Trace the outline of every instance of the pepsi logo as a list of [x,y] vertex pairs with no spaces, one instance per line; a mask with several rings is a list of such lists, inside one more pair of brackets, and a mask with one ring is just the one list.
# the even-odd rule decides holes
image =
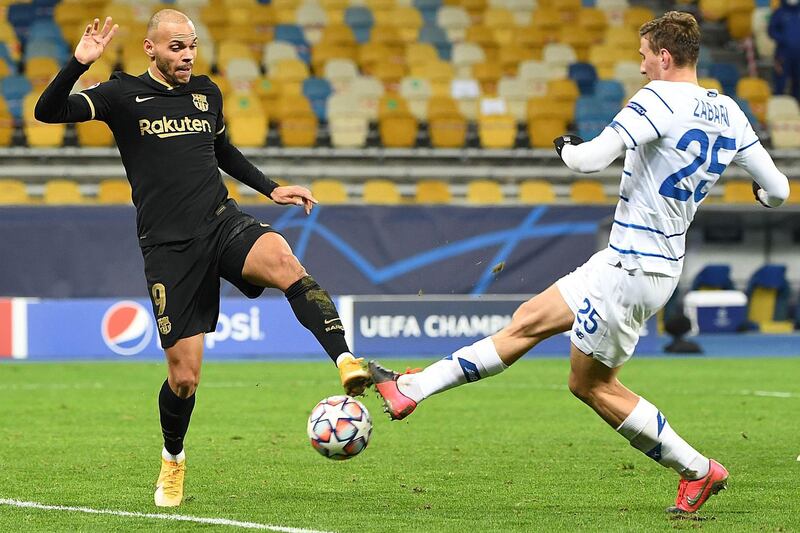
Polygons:
[[103,339],[108,348],[119,355],[128,356],[137,354],[143,350],[151,340],[153,335],[153,323],[148,310],[137,302],[131,301],[120,301],[111,306],[105,313],[102,320],[101,331]]

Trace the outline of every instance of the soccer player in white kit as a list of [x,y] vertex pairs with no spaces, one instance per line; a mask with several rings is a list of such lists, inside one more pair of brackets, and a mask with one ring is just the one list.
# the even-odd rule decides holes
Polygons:
[[617,378],[618,370],[632,355],[643,324],[665,304],[677,286],[683,263],[686,232],[701,202],[732,160],[753,176],[755,199],[766,207],[779,207],[789,195],[788,182],[760,143],[743,112],[731,98],[698,86],[696,70],[700,39],[699,26],[692,15],[672,11],[640,27],[641,72],[652,81],[636,93],[599,136],[587,143],[573,134],[554,139],[557,151],[569,168],[581,172],[595,172],[604,169],[621,154],[625,154],[623,176],[608,247],[592,256],[586,263],[516,309],[510,324],[494,335],[467,346],[418,372],[399,374],[371,362],[369,371],[392,419],[406,418],[429,395],[502,372],[545,338],[571,330],[569,389],[634,446],[680,476],[677,499],[669,512],[693,513],[726,484],[728,472],[721,464],[702,455],[677,434],[657,407],[625,387]]

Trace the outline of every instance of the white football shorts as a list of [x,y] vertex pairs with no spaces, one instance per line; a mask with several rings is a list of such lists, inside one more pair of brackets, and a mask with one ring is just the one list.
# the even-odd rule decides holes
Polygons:
[[624,364],[632,355],[639,338],[640,331],[648,319],[664,306],[677,286],[679,278],[653,273],[647,273],[639,269],[627,270],[621,267],[618,257],[613,250],[605,249],[593,255],[587,262],[556,282],[557,287],[575,316],[571,334],[571,341],[577,348],[611,368]]

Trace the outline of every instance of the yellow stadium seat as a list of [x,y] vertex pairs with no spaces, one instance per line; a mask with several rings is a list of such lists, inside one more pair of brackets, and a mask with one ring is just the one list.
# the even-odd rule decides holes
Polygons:
[[108,179],[100,182],[97,195],[97,202],[105,204],[132,204],[131,193],[131,188],[128,181],[123,179]]
[[532,14],[532,18],[531,25],[535,31],[544,37],[545,41],[549,42],[556,41],[559,35],[560,29],[563,25],[561,13],[557,9],[545,7],[538,7]]
[[324,77],[325,69],[325,65],[332,60],[342,59],[356,62],[358,49],[355,44],[338,44],[322,42],[313,47],[311,61],[315,75],[319,77]]
[[81,193],[77,183],[69,180],[57,180],[49,180],[45,185],[43,199],[44,203],[50,205],[77,204],[84,204],[85,200]]
[[579,179],[574,182],[570,189],[570,198],[574,203],[583,204],[601,204],[610,203],[610,198],[606,195],[601,182],[593,180],[585,180]]
[[347,203],[348,199],[347,191],[343,183],[337,180],[325,179],[321,179],[313,182],[311,186],[311,190],[314,197],[322,204],[338,204]]
[[519,198],[520,202],[530,204],[547,204],[554,203],[556,198],[555,193],[551,185],[547,182],[543,180],[528,180],[520,184],[519,191]]
[[423,21],[421,13],[415,8],[408,5],[403,7],[397,7],[391,14],[393,23],[396,27],[401,41],[408,44],[415,43],[418,37],[419,30],[423,25]]
[[793,117],[782,119],[774,119],[769,123],[770,136],[772,144],[774,148],[800,148],[800,117]]
[[720,93],[723,93],[723,89],[721,83],[715,78],[708,77],[698,78],[698,85],[706,89],[711,89],[715,90]]
[[699,8],[703,18],[712,21],[723,20],[728,14],[730,1],[726,0],[699,0]]
[[407,110],[398,110],[379,114],[379,132],[382,143],[384,147],[405,148],[409,148],[414,146],[416,142],[418,124],[413,115]]
[[44,124],[37,121],[29,121],[24,126],[24,131],[27,141],[28,147],[41,148],[45,148],[62,147],[66,129],[66,124]]
[[580,95],[576,82],[570,79],[554,79],[547,82],[547,95],[552,97],[556,100],[570,102],[574,103]]
[[789,180],[790,188],[790,195],[787,201],[788,204],[800,204],[800,179],[793,179]]
[[519,63],[528,60],[534,59],[534,54],[532,49],[516,44],[502,45],[498,52],[498,60],[502,69],[504,74],[512,77],[517,75],[518,67]]
[[730,37],[735,40],[740,40],[748,38],[753,35],[752,20],[752,11],[747,11],[745,12],[736,12],[730,13],[727,19],[727,26]]
[[111,131],[105,123],[97,120],[92,120],[85,122],[76,123],[76,132],[78,143],[84,147],[103,147],[110,146],[115,142]]
[[391,91],[393,92],[399,90],[400,81],[407,75],[407,69],[403,64],[393,63],[387,63],[381,62],[376,64],[375,64],[371,72],[374,77],[381,81],[387,91]]
[[239,115],[247,116],[250,115],[264,115],[264,110],[260,98],[251,92],[235,92],[229,94],[225,97],[223,106],[224,110],[224,115],[228,118]]
[[242,194],[240,188],[240,182],[235,180],[224,178],[224,184],[228,192],[228,198],[234,199],[237,203],[242,204]]
[[518,26],[513,29],[514,35],[511,44],[521,47],[529,51],[530,57],[525,58],[528,59],[542,60],[543,56],[543,48],[548,41],[544,34],[540,33],[535,26]]
[[505,115],[495,115],[481,116],[478,121],[478,132],[480,143],[483,148],[494,149],[504,149],[513,148],[515,142],[517,129],[516,125],[516,121],[513,116],[507,114]]
[[567,124],[566,121],[560,118],[543,118],[528,121],[528,133],[531,147],[536,148],[553,148],[553,139],[562,134],[566,131]]
[[405,56],[405,61],[411,68],[414,65],[422,64],[439,61],[439,57],[435,47],[428,43],[411,43],[406,47]]
[[595,43],[601,41],[608,26],[608,22],[606,14],[602,9],[594,8],[584,7],[578,12],[577,23],[581,31],[585,32],[589,35],[591,40]]
[[467,186],[466,199],[468,203],[479,205],[487,205],[502,204],[504,200],[503,193],[500,184],[494,181],[488,180],[476,180],[468,182]]
[[771,95],[771,90],[769,85],[764,79],[753,77],[743,77],[737,82],[736,89],[736,93],[738,97],[747,100],[753,113],[763,124],[766,120],[767,102]]
[[497,88],[498,82],[503,75],[502,67],[495,61],[488,61],[472,65],[472,77],[476,79],[480,85],[481,89],[481,94],[488,96],[492,96],[497,95]]
[[27,204],[31,202],[30,196],[29,196],[24,182],[18,180],[6,179],[0,179],[0,204],[6,205],[23,204]]
[[751,204],[755,201],[752,191],[752,186],[750,182],[738,181],[727,181],[724,186],[722,198],[722,201],[726,203],[736,203]]
[[452,197],[448,185],[445,181],[437,180],[420,180],[417,184],[415,196],[415,202],[425,204],[442,204],[451,203]]
[[33,86],[33,91],[39,92],[43,90],[55,76],[59,70],[59,66],[56,60],[50,57],[34,57],[27,60],[25,68],[25,74]]
[[[0,113],[0,146],[10,146],[13,137],[14,129],[14,121],[13,117],[7,109],[3,109]],[[0,103],[1,101],[4,108],[5,103],[0,97]]]
[[593,39],[592,34],[587,31],[577,31],[573,26],[564,26],[561,30],[559,41],[561,43],[569,45],[573,48],[577,60],[581,62],[587,62],[589,59],[589,50],[593,43]]
[[372,204],[395,205],[402,203],[401,195],[396,184],[390,180],[374,179],[365,181],[362,195],[364,203]]
[[284,117],[280,123],[280,135],[282,143],[284,147],[311,147],[315,145],[317,136],[318,122],[316,116],[312,113],[307,114],[290,114]]
[[240,147],[262,147],[265,145],[267,134],[269,130],[268,120],[266,116],[260,115],[237,115],[227,118],[228,125],[227,132],[230,138],[231,143]]
[[513,13],[510,10],[502,8],[488,8],[484,14],[483,21],[484,25],[492,29],[495,41],[501,45],[501,46],[511,44],[514,38],[514,27],[516,26]]
[[466,38],[468,42],[479,45],[482,50],[487,61],[496,61],[498,56],[499,44],[495,36],[496,30],[490,27],[482,25],[473,25],[467,29]]
[[641,25],[655,18],[654,12],[649,8],[638,6],[632,6],[627,8],[623,16],[623,25],[630,29],[638,32]]

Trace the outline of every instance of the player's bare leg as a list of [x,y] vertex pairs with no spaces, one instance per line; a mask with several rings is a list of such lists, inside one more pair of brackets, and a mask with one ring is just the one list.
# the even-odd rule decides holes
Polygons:
[[432,395],[457,386],[497,374],[515,362],[541,341],[556,334],[569,330],[575,317],[556,286],[552,286],[521,305],[513,314],[511,323],[496,334],[461,349],[417,373],[399,374],[383,367],[374,361],[370,362],[370,371],[377,390],[384,400],[386,410],[392,419],[401,419],[411,414],[419,402]]
[[722,465],[703,456],[682,439],[671,427],[662,413],[653,405],[628,389],[616,378],[621,367],[611,368],[584,353],[572,345],[570,357],[571,369],[569,377],[569,388],[574,395],[593,409],[604,420],[628,440],[630,444],[664,466],[674,469],[681,477],[675,505],[666,510],[670,512],[696,512],[708,498],[726,487],[728,472]]
[[191,337],[180,339],[175,344],[165,350],[168,367],[168,377],[162,386],[159,398],[159,406],[164,445],[162,452],[160,473],[157,482],[154,497],[156,506],[165,507],[178,506],[182,500],[186,462],[183,442],[187,431],[195,401],[195,392],[199,382],[203,350],[203,334],[198,334]]
[[266,233],[259,238],[248,253],[242,272],[243,277],[248,281],[259,286],[276,288],[284,292],[299,322],[312,332],[331,359],[335,362],[339,370],[341,382],[347,394],[353,396],[362,394],[371,381],[370,376],[363,364],[363,359],[353,357],[344,336],[344,328],[335,306],[328,293],[311,277],[293,253],[289,245],[281,235],[276,233]]

